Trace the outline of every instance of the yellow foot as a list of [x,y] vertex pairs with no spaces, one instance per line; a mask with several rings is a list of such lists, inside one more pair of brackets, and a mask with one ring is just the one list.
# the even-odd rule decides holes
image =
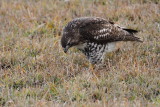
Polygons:
[[99,69],[99,66],[94,64],[88,63],[86,64],[85,62],[85,66],[89,65],[88,66],[88,70],[86,70],[92,74],[97,78],[101,75],[100,74],[98,67]]
[[89,66],[89,72],[93,74],[91,75],[94,75],[95,78],[98,79],[99,74],[97,70],[96,69],[96,65],[90,63]]
[[94,71],[94,67],[95,68],[93,64],[89,63],[89,70]]
[[89,63],[85,63],[82,65],[86,67],[90,69],[87,70],[91,71],[89,70],[93,71],[95,68],[94,64]]

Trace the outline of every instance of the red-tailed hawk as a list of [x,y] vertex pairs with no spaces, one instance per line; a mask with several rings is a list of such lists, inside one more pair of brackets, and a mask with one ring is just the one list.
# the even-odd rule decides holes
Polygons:
[[142,42],[140,39],[140,38],[134,36],[135,33],[137,33],[137,31],[132,29],[123,28],[117,25],[110,21],[106,20],[102,18],[94,17],[83,17],[81,18],[77,18],[73,20],[66,25],[63,30],[63,34],[61,40],[61,44],[63,48],[65,53],[66,53],[68,49],[74,46],[76,47],[86,55],[89,61],[93,64],[97,64],[102,62],[104,58],[106,52],[110,52],[114,50],[115,48],[115,44],[119,41],[135,41]]

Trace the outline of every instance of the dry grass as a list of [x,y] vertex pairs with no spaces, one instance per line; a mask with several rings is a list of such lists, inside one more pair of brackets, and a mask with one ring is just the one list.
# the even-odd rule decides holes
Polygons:
[[[70,2],[64,2],[64,0],[1,0],[0,3],[0,105],[5,106],[71,106],[132,106],[156,106],[160,105],[160,4],[159,0],[107,0],[70,0]],[[139,30],[138,36],[144,40],[143,44],[137,43],[126,43],[125,48],[117,52],[109,54],[106,60],[107,68],[99,69],[95,69],[96,75],[89,71],[87,65],[88,63],[83,54],[73,48],[68,54],[64,54],[59,42],[62,28],[67,22],[76,17],[80,17],[81,16],[96,16],[105,18],[113,21],[120,25]]]

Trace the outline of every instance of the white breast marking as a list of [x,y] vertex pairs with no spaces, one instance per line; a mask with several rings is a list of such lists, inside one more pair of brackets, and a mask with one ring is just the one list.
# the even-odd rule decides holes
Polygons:
[[82,44],[76,45],[75,47],[79,48],[77,49],[82,49],[83,50],[86,46],[88,44],[84,43]]

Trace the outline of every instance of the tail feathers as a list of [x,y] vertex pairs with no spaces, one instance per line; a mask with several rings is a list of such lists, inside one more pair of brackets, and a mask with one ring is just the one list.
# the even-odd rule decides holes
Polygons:
[[133,41],[144,42],[141,40],[139,39],[141,38],[135,37],[134,36],[135,40]]
[[129,35],[129,40],[131,41],[135,41],[142,42],[144,41],[140,40],[140,38],[134,36],[135,33],[138,33],[138,31],[136,30],[124,28],[122,29],[126,31],[130,34],[132,35]]
[[124,28],[122,29],[132,34],[138,33],[138,31],[136,30]]
[[126,36],[126,41],[133,41],[142,42],[144,41],[140,40],[141,39],[137,37],[133,35],[134,36]]

